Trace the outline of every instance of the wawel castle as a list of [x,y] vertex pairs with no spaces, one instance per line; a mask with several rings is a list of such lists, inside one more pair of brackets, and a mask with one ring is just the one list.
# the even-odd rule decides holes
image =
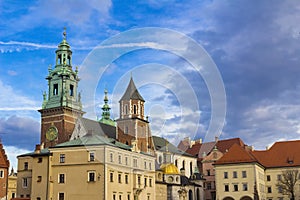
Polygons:
[[[278,185],[279,180],[284,178],[284,172],[288,170],[300,170],[300,141],[277,142],[267,150],[257,151],[247,145],[239,138],[235,138],[224,140],[217,138],[213,142],[192,141],[188,138],[181,141],[177,147],[162,137],[152,136],[150,124],[144,112],[145,101],[137,88],[131,76],[127,88],[119,102],[120,109],[119,118],[115,120],[111,120],[107,92],[104,90],[104,102],[102,108],[102,116],[100,120],[93,120],[85,118],[82,108],[81,95],[78,91],[79,78],[78,69],[72,67],[72,52],[65,33],[63,39],[55,52],[56,62],[54,67],[49,67],[46,79],[48,83],[48,91],[43,94],[42,107],[39,111],[41,115],[41,131],[40,142],[31,153],[19,155],[17,174],[12,171],[9,176],[9,163],[1,143],[0,146],[0,199],[30,200],[205,200],[258,200],[277,200],[290,199],[291,195]],[[298,176],[294,188],[295,199],[300,199],[300,181]]]

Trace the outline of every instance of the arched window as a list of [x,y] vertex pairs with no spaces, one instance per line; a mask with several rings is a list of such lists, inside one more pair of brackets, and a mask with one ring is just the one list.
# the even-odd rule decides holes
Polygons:
[[135,105],[133,106],[134,110],[134,114],[137,114],[137,106]]
[[182,163],[182,169],[185,170],[185,160],[183,160]]
[[128,113],[128,107],[127,103],[124,107],[124,114],[127,115]]
[[176,158],[175,162],[175,166],[178,167],[178,160]]

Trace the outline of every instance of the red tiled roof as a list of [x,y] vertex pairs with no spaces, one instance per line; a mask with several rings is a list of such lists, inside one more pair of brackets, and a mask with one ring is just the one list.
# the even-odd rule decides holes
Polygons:
[[237,144],[240,146],[245,146],[244,142],[239,138],[231,138],[233,139],[220,140],[216,142],[197,143],[192,146],[192,147],[187,149],[186,152],[195,156],[197,155],[199,159],[203,157],[203,153],[209,154],[212,150],[215,145],[217,146],[217,149],[223,153],[227,152],[229,149],[233,144]]
[[271,148],[267,150],[257,151],[252,151],[238,145],[234,144],[224,156],[215,163],[217,164],[227,164],[251,162],[255,162],[259,163],[263,166],[268,168],[275,167],[289,167],[300,166],[300,140],[296,140],[293,141],[276,142]]
[[256,158],[255,158],[250,150],[247,150],[243,147],[235,143],[234,143],[227,153],[224,154],[220,159],[216,161],[215,165],[222,164],[241,163],[246,163],[257,162]]
[[227,152],[232,145],[233,147],[233,144],[238,144],[240,146],[244,147],[245,145],[243,141],[239,138],[231,138],[233,139],[220,140],[218,141],[216,147],[217,145],[217,149],[223,153]]
[[4,149],[2,143],[0,143],[0,167],[5,168],[9,168],[9,161],[6,154]]

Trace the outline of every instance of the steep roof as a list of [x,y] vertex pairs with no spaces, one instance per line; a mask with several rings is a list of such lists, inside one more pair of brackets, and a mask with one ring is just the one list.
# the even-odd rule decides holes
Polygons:
[[0,140],[0,167],[3,168],[9,168],[9,166],[10,164],[4,149],[3,146],[3,145]]
[[83,118],[78,118],[80,121],[82,125],[87,132],[86,134],[96,134],[101,136],[105,136],[116,139],[116,127],[111,125],[105,124],[104,123],[89,119],[85,118],[81,117]]
[[254,151],[244,147],[234,144],[224,156],[216,162],[217,165],[224,164],[235,164],[249,162],[256,162],[267,168],[284,167],[291,167],[300,166],[300,140],[296,140],[293,141],[276,142],[270,149],[266,150]]
[[[156,150],[165,152],[167,150],[172,153],[180,155],[186,155],[184,156],[194,157],[194,156],[179,149],[168,141],[168,140],[165,139],[157,136],[152,136],[153,142]],[[167,149],[166,147],[167,145]]]
[[198,156],[198,158],[203,158],[203,154],[209,154],[212,150],[214,146],[217,146],[217,149],[223,153],[227,152],[229,149],[233,144],[237,144],[244,147],[245,145],[243,141],[239,138],[231,138],[233,139],[220,140],[212,142],[198,143],[195,144],[191,147],[186,150],[186,152],[195,156]]
[[300,150],[299,152],[300,146],[300,140],[293,140],[295,141],[291,141],[277,142],[272,145],[272,147],[267,150],[261,151],[254,151],[254,154],[259,161],[266,167],[285,167],[300,166]]
[[257,162],[257,160],[250,150],[248,150],[241,146],[237,144],[233,144],[228,151],[228,152],[223,155],[220,159],[216,161],[216,165],[220,164],[224,164],[241,163],[246,163]]
[[133,77],[131,77],[130,81],[124,94],[120,100],[120,101],[125,100],[131,100],[129,99],[136,100],[140,100],[144,102],[145,102],[145,101],[138,91],[132,78]]

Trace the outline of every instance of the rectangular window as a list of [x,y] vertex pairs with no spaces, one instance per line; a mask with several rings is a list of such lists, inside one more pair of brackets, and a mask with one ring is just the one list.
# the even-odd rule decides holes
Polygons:
[[113,153],[110,153],[110,162],[113,162]]
[[37,181],[37,182],[41,182],[42,180],[42,176],[38,176]]
[[211,184],[211,182],[207,182],[207,190],[211,190],[212,189]]
[[269,175],[267,175],[267,181],[271,181],[271,176]]
[[65,163],[65,154],[60,154],[60,163]]
[[281,180],[281,175],[279,175],[281,174],[277,175],[277,180]]
[[247,176],[247,175],[246,171],[242,171],[242,178],[246,178]]
[[152,187],[152,180],[153,179],[149,178],[149,186]]
[[57,83],[53,85],[53,94],[54,96],[58,95],[58,84]]
[[148,186],[147,185],[147,178],[144,178],[144,187]]
[[122,174],[119,173],[118,176],[118,183],[122,183],[122,177],[121,179],[122,175]]
[[283,193],[282,186],[278,186],[278,193]]
[[238,191],[238,184],[234,184],[233,187],[234,185],[234,191]]
[[235,171],[233,171],[233,178],[237,178],[237,172]]
[[136,167],[137,167],[137,159],[133,159],[133,166]]
[[138,176],[138,185],[141,185],[141,178],[142,177]]
[[41,157],[38,158],[38,163],[42,163],[43,158]]
[[121,155],[118,155],[118,160],[119,164],[122,164],[122,159]]
[[272,189],[270,185],[268,188],[267,186],[267,191],[268,193],[272,193]]
[[127,195],[127,200],[130,200],[130,194]]
[[59,200],[65,200],[65,196],[64,193],[59,193]]
[[129,183],[128,178],[128,174],[125,174],[125,183],[128,184]]
[[23,188],[27,188],[28,186],[28,179],[27,178],[23,178],[22,180],[22,184]]
[[209,169],[205,171],[207,171],[207,176],[210,176],[210,170]]
[[28,170],[28,162],[24,162],[24,170]]
[[128,165],[128,157],[125,157],[125,165]]
[[225,192],[229,192],[229,185],[225,184],[227,185],[224,185],[224,190]]
[[2,170],[0,170],[0,178],[4,178],[4,171]]
[[145,160],[144,165],[144,169],[147,169],[147,162]]
[[114,180],[113,176],[113,172],[110,172],[110,182],[113,182],[113,178]]
[[93,152],[89,152],[89,161],[95,161],[95,153]]
[[248,191],[248,187],[247,183],[243,183],[243,191]]
[[149,170],[152,170],[152,166],[150,162],[149,165]]
[[62,183],[60,184],[65,183],[65,174],[59,174],[59,183]]
[[95,180],[95,172],[89,172],[88,175],[88,182],[94,182]]
[[74,87],[71,83],[70,88],[70,89],[69,93],[70,91],[69,95],[71,96],[74,96]]
[[113,194],[113,200],[116,200],[116,194]]
[[224,179],[228,179],[228,172],[224,172]]

